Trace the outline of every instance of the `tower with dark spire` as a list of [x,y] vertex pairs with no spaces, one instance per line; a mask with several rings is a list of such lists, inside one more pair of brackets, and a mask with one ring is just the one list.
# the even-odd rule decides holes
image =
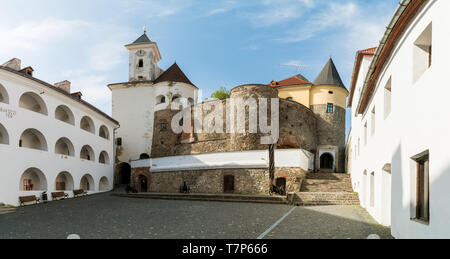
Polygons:
[[345,172],[345,134],[346,112],[346,100],[349,94],[332,59],[330,58],[314,81],[311,91],[311,109],[318,117],[317,130],[318,128],[318,147],[316,163],[316,168],[322,171]]
[[144,30],[144,34],[132,43],[125,46],[129,52],[129,82],[138,81],[152,81],[159,77],[159,75],[163,72],[161,68],[158,67],[158,63],[161,59],[161,56],[158,47],[156,43],[151,41],[147,35],[145,28]]

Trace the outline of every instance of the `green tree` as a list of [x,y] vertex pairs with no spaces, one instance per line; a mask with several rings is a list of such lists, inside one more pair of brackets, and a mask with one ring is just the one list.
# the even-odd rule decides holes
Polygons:
[[220,87],[220,89],[214,92],[211,96],[212,99],[224,100],[230,98],[230,91],[225,87]]

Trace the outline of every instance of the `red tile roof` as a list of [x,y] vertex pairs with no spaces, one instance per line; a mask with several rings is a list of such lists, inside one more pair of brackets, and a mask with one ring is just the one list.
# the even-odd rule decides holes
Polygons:
[[372,48],[365,49],[363,50],[357,51],[355,61],[352,78],[350,90],[350,95],[348,103],[348,107],[352,107],[352,104],[354,96],[354,92],[356,87],[356,83],[358,79],[360,69],[363,56],[374,56],[376,52],[377,48],[378,47],[374,47]]
[[195,87],[195,86],[188,78],[176,63],[173,64],[173,65],[157,78],[154,82],[154,84],[156,84],[162,82],[180,82],[184,83],[189,84]]
[[275,87],[291,86],[298,85],[308,85],[312,83],[307,80],[307,79],[300,75],[297,75],[292,77],[276,82],[278,81],[272,81],[270,85],[270,86]]

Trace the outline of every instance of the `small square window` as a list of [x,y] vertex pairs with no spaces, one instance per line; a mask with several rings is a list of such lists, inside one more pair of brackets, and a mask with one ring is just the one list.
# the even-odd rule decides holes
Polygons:
[[334,105],[332,104],[327,104],[327,113],[333,113],[334,111]]
[[161,123],[161,131],[167,131],[167,123]]

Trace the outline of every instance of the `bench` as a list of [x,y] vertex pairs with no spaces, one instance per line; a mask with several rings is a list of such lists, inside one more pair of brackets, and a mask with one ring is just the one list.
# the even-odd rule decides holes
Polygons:
[[64,192],[52,192],[51,195],[52,195],[52,199],[55,200],[61,199],[63,200],[70,197],[69,196],[69,195]]
[[87,192],[82,189],[78,190],[75,190],[73,191],[74,197],[83,196],[87,195]]
[[20,197],[19,196],[20,206],[24,206],[25,204],[26,203],[31,202],[35,202],[35,204],[38,204],[40,202],[40,198],[37,197],[33,195],[34,196],[24,196]]

